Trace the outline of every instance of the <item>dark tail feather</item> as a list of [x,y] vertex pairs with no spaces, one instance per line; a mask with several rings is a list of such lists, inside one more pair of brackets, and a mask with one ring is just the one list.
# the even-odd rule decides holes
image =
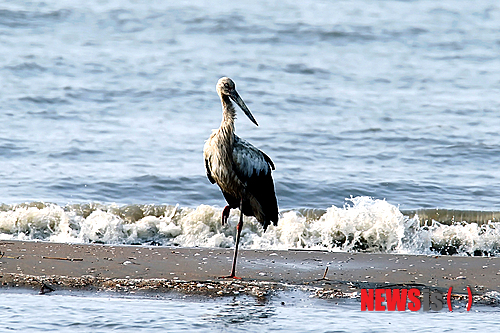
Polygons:
[[277,212],[275,216],[273,216],[270,220],[270,218],[266,216],[265,220],[263,224],[263,228],[265,232],[270,224],[271,226],[271,221],[273,225],[276,226],[278,225],[278,216]]

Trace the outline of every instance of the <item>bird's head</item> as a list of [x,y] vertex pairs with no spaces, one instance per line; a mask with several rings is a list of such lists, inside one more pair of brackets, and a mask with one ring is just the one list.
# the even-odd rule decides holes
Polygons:
[[227,77],[222,77],[217,81],[216,89],[220,97],[227,96],[239,106],[247,116],[254,124],[258,126],[257,122],[243,100],[241,98],[236,90],[234,81]]

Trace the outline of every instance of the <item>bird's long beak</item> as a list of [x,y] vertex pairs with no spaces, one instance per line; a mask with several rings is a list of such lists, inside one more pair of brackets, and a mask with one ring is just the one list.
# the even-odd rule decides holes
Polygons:
[[239,95],[235,89],[234,91],[230,96],[230,97],[244,112],[251,121],[257,126],[258,126],[258,124],[254,117],[244,102]]

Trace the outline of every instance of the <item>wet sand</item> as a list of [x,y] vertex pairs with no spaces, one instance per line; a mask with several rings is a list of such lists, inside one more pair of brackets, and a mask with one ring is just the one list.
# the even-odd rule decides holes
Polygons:
[[237,274],[242,280],[218,278],[229,273],[233,253],[233,249],[135,246],[64,244],[44,242],[0,241],[0,285],[4,288],[20,287],[38,289],[42,293],[60,289],[71,290],[117,291],[130,293],[145,292],[167,292],[171,291],[212,296],[246,294],[264,296],[273,290],[283,290],[287,288],[301,288],[312,292],[319,297],[343,297],[354,294],[362,288],[395,288],[428,287],[444,292],[453,287],[453,294],[466,294],[468,285],[474,294],[480,296],[491,291],[500,291],[500,258],[355,253],[297,250],[279,251],[241,250],[238,259]]

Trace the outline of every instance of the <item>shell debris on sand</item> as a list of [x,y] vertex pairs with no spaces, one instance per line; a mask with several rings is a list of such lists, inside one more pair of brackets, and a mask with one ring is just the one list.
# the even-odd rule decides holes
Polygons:
[[144,293],[153,292],[178,292],[184,294],[213,297],[224,296],[247,295],[259,298],[265,298],[275,291],[281,291],[286,288],[278,283],[231,281],[186,281],[162,279],[139,279],[101,278],[88,275],[80,277],[56,276],[38,276],[10,273],[2,276],[2,287],[40,288],[50,288],[52,292],[57,289],[62,290],[79,290],[113,292],[136,293],[140,292]]

